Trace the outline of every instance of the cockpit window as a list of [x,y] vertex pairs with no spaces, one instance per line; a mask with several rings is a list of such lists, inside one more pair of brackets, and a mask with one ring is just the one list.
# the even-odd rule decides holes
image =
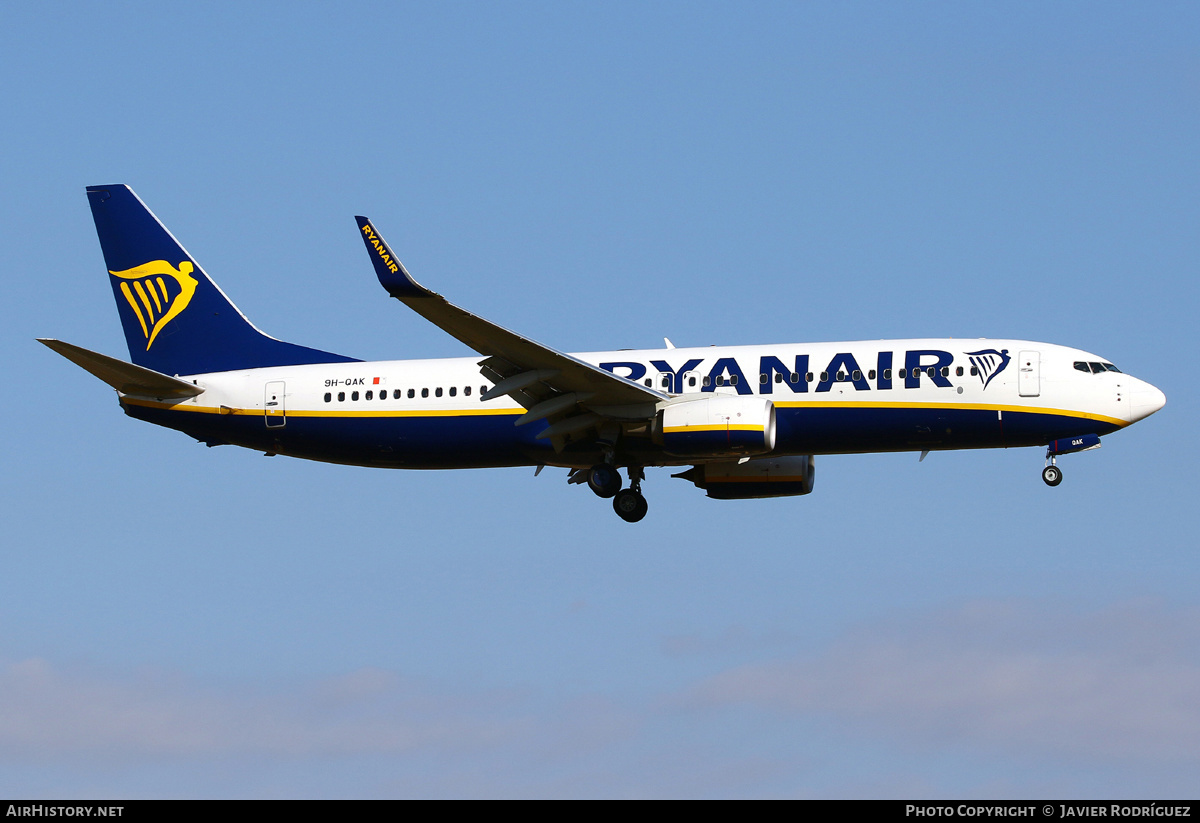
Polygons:
[[1073,365],[1075,370],[1081,371],[1085,373],[1099,374],[1108,371],[1121,373],[1119,369],[1114,365],[1110,363],[1074,361]]

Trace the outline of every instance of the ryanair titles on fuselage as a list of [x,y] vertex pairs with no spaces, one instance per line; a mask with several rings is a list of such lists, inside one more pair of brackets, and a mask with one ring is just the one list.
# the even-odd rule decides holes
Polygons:
[[[657,358],[648,364],[635,361],[609,361],[599,363],[600,368],[634,381],[642,381],[652,368],[657,372],[656,386],[671,393],[710,392],[721,386],[728,386],[739,394],[753,394],[758,384],[760,394],[772,394],[776,383],[795,393],[829,392],[835,384],[850,385],[857,391],[890,390],[901,380],[904,388],[920,388],[922,377],[939,387],[952,388],[949,369],[955,363],[952,352],[936,349],[917,349],[904,352],[902,366],[894,373],[895,351],[877,352],[874,362],[860,364],[851,352],[837,352],[821,369],[814,369],[809,354],[797,354],[789,364],[773,354],[758,357],[757,370],[748,372],[756,379],[748,381],[746,370],[736,357],[718,357],[706,371],[702,369],[705,358],[692,358],[677,367]],[[1011,361],[1007,350],[986,349],[969,353],[973,375],[979,379],[984,389]],[[695,387],[688,383],[687,375],[701,375]]]

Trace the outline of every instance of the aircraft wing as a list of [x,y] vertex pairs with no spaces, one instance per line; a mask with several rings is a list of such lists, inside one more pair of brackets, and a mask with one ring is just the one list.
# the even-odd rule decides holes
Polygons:
[[[486,400],[507,394],[529,411],[516,425],[543,419],[553,420],[547,436],[553,437],[589,428],[601,418],[644,419],[653,415],[655,405],[667,395],[553,349],[508,330],[456,306],[415,281],[366,217],[355,218],[381,285],[397,299],[440,328],[486,357],[480,364],[482,373],[496,384],[481,399]],[[592,411],[586,414],[578,414],[578,406]]]

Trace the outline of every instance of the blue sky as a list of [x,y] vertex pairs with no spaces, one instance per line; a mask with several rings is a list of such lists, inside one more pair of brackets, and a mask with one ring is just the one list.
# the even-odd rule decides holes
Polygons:
[[[972,797],[1196,795],[1200,725],[1200,579],[1196,517],[1197,393],[1186,366],[1196,351],[1200,14],[1193,4],[687,4],[213,4],[8,4],[0,12],[5,187],[0,232],[9,297],[0,308],[6,370],[0,614],[0,795],[58,797],[627,796]],[[1065,483],[1045,488],[1040,450],[820,457],[811,497],[718,503],[659,469],[648,474],[649,517],[633,528],[559,471],[393,472],[316,464],[203,445],[124,417],[107,387],[32,341],[43,335],[126,356],[83,186],[129,183],[260,328],[287,340],[365,358],[465,356],[467,350],[381,292],[350,221],[368,214],[420,281],[489,318],[563,350],[781,342],[928,336],[1028,338],[1089,349],[1166,391],[1167,408],[1089,453],[1064,458]]]

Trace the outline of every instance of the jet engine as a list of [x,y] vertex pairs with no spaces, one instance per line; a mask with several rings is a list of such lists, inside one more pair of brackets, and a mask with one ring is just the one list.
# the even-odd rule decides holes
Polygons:
[[697,465],[686,471],[672,476],[692,481],[697,487],[706,490],[708,497],[716,499],[747,499],[804,495],[812,492],[815,479],[815,458],[811,455],[752,459],[743,463],[731,462],[709,463]]
[[700,457],[743,456],[768,453],[774,449],[776,436],[776,417],[772,401],[754,397],[716,396],[708,398],[668,404],[658,411],[651,438],[669,454],[679,457]]

